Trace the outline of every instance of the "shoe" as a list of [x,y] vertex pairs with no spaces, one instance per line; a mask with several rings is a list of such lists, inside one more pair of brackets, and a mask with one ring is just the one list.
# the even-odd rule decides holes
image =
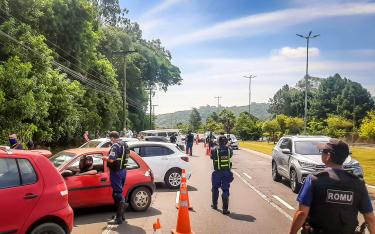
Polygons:
[[229,198],[222,198],[223,205],[223,209],[222,213],[225,215],[231,214],[230,213],[229,209],[228,211],[229,202]]
[[116,219],[121,220],[121,224],[123,220],[124,222],[125,220],[125,202],[120,202],[117,209],[116,215]]
[[211,208],[215,210],[217,210],[217,205],[211,205]]

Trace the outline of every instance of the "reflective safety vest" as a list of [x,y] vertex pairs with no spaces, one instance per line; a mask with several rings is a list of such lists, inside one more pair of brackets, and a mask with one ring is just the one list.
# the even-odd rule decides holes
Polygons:
[[122,143],[117,143],[112,146],[111,150],[116,145],[117,145],[122,149],[121,152],[121,156],[116,155],[117,157],[115,161],[111,163],[112,162],[108,162],[107,165],[112,171],[116,171],[116,172],[123,169],[126,169],[130,152],[127,146],[126,147],[126,143],[120,142]]
[[230,159],[231,157],[231,153],[229,149],[227,149],[227,154],[225,155],[220,155],[220,150],[218,149],[216,149],[216,159],[213,160],[214,165],[214,169],[217,170],[230,170],[232,166]]

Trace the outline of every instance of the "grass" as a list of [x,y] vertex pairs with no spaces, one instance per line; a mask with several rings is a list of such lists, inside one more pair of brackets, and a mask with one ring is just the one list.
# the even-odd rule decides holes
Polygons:
[[[352,151],[353,158],[359,161],[364,171],[365,179],[365,181],[369,184],[375,185],[375,148],[367,147],[351,147]],[[270,155],[272,154],[272,151],[275,145],[271,142],[269,143],[265,142],[245,141],[241,141],[240,143],[240,147],[246,148]]]

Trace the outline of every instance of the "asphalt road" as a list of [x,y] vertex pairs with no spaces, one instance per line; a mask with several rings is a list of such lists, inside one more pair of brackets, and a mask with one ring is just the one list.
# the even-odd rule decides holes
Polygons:
[[[210,208],[211,200],[211,186],[210,181],[212,169],[212,161],[204,153],[203,143],[198,146],[194,145],[192,158],[190,157],[193,169],[192,178],[188,181],[189,197],[194,210],[190,212],[191,228],[196,233],[226,233],[287,233],[294,212],[297,207],[296,196],[290,189],[287,182],[277,183],[271,180],[271,164],[270,157],[259,153],[246,150],[236,150],[232,160],[235,179],[231,185],[230,208],[231,214],[226,216]],[[176,191],[165,188],[162,184],[157,184],[157,189],[153,197],[153,201],[148,211],[144,212],[127,212],[127,223],[120,225],[111,225],[107,222],[114,212],[112,207],[105,207],[75,210],[75,226],[72,233],[129,233],[133,234],[153,233],[152,225],[158,217],[160,219],[163,233],[168,233],[176,227],[177,211],[175,207]],[[373,205],[375,197],[372,195]],[[219,198],[219,207],[221,207],[221,202]]]

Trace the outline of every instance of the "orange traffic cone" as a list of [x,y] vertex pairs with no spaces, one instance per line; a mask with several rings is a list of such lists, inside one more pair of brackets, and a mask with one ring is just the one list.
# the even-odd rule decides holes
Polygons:
[[172,230],[172,234],[194,234],[192,230],[191,231],[189,212],[188,208],[189,204],[186,183],[181,183],[180,194],[179,205],[177,221],[176,229]]
[[179,209],[180,205],[179,206],[179,201],[181,198],[181,189],[186,188],[186,193],[188,204],[188,206],[189,210],[193,210],[193,208],[190,202],[187,185],[186,174],[185,169],[182,169],[182,178],[181,180],[180,191],[177,191],[176,196],[176,208]]
[[154,232],[152,233],[157,234],[162,234],[160,222],[159,218],[157,218],[157,220],[153,225]]

